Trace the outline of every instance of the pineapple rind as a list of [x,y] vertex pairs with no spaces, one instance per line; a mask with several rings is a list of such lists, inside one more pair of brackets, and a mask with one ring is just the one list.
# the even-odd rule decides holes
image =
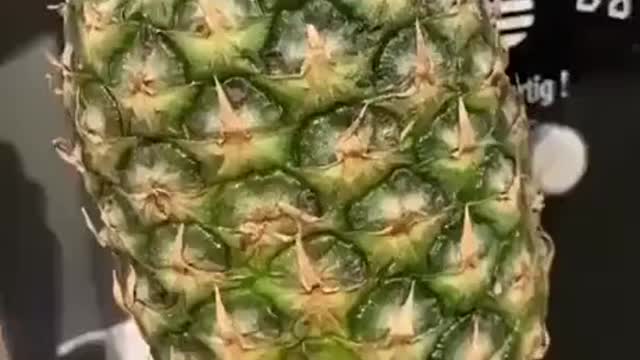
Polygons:
[[157,360],[195,359],[250,360],[445,360],[530,360],[544,357],[549,341],[545,327],[549,269],[553,256],[552,243],[539,228],[540,198],[529,172],[527,122],[522,103],[504,75],[508,60],[479,0],[379,0],[363,2],[348,0],[68,0],[63,8],[68,41],[58,65],[63,75],[62,97],[75,126],[74,143],[57,141],[57,150],[80,171],[100,211],[103,228],[94,235],[120,259],[114,275],[114,295],[119,304],[134,317]]

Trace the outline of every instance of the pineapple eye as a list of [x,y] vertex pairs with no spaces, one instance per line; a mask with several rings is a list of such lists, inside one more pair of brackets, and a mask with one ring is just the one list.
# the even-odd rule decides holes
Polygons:
[[211,33],[210,29],[204,21],[201,21],[193,25],[193,27],[192,31],[204,37],[208,37]]

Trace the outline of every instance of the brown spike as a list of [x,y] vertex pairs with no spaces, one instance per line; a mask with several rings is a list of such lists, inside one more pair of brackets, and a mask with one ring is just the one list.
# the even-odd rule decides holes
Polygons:
[[416,45],[415,68],[415,80],[416,85],[420,85],[421,82],[426,81],[430,84],[435,85],[435,80],[433,72],[433,64],[429,54],[429,51],[426,45],[425,38],[422,29],[418,20],[415,21],[416,34]]
[[476,134],[470,119],[470,117],[462,98],[459,98],[458,115],[458,155],[472,149],[476,146]]
[[125,302],[124,297],[124,293],[122,287],[118,278],[115,269],[112,273],[112,290],[114,299],[116,303],[121,309],[125,311],[129,311],[127,304]]
[[469,205],[465,205],[465,209],[462,232],[460,243],[460,254],[462,262],[467,265],[472,264],[478,255],[479,250],[478,241],[476,237],[472,220],[470,214]]
[[241,133],[248,134],[248,123],[238,115],[233,108],[229,99],[218,79],[216,76],[215,81],[216,91],[218,102],[220,109],[219,117],[221,124],[223,134],[236,133]]
[[416,332],[414,327],[415,311],[415,281],[412,281],[409,294],[408,295],[400,309],[397,313],[393,315],[391,319],[389,336],[393,338],[412,338],[416,336]]
[[522,185],[522,175],[520,169],[519,164],[516,163],[516,167],[514,176],[511,184],[505,195],[507,199],[515,202],[516,206],[519,204],[520,196]]
[[[327,46],[326,40],[313,24],[307,24],[305,32],[306,34],[306,49],[304,62],[302,67],[302,71],[305,72],[316,69],[317,70],[326,69],[328,65],[330,65],[331,54]],[[317,76],[321,76],[325,72],[320,71]],[[324,78],[318,78],[317,81],[324,81]]]
[[224,339],[227,340],[235,339],[238,336],[234,327],[233,322],[223,303],[220,291],[217,285],[214,289],[215,293],[216,313],[216,325],[218,334]]
[[67,163],[73,166],[78,172],[82,174],[86,173],[86,169],[82,161],[81,149],[79,145],[72,145],[70,141],[62,138],[54,139],[52,143],[56,152],[61,159]]
[[306,30],[307,46],[309,49],[320,50],[324,50],[326,43],[324,38],[320,34],[316,27],[312,24],[306,24]]
[[478,318],[475,316],[473,318],[473,327],[471,343],[471,354],[475,353],[478,347],[480,333],[479,324]]
[[85,207],[81,207],[81,212],[82,214],[87,228],[95,238],[100,245],[103,249],[107,245],[103,238],[101,237],[94,224]]
[[465,360],[484,360],[498,358],[491,355],[499,355],[499,350],[494,348],[494,345],[491,340],[486,334],[482,334],[480,328],[480,324],[478,316],[474,315],[472,320],[473,324],[472,334],[465,352]]
[[45,51],[45,56],[48,63],[60,71],[64,74],[69,69],[61,62],[62,61],[50,52],[48,50],[46,53]]
[[134,268],[131,264],[127,273],[125,283],[125,287],[126,291],[125,296],[125,301],[132,307],[135,302],[136,296],[135,289],[137,281],[137,275]]
[[198,5],[204,15],[204,19],[210,31],[214,33],[223,30],[234,28],[236,25],[233,18],[224,13],[222,9],[216,6],[214,1],[210,0],[198,0]]
[[322,281],[321,278],[315,270],[311,261],[303,247],[301,229],[299,229],[296,238],[295,249],[299,275],[299,280],[306,292],[310,293],[317,287],[322,285]]
[[184,247],[184,234],[185,226],[182,222],[178,227],[174,242],[172,251],[171,258],[172,265],[180,269],[187,269],[190,267],[185,262],[182,254]]
[[491,72],[484,82],[485,86],[492,86],[499,85],[499,80],[506,77],[505,72],[508,64],[506,64],[502,57],[495,58]]
[[127,311],[131,311],[135,303],[135,288],[137,280],[137,276],[134,267],[130,265],[128,267],[124,286],[118,278],[116,271],[113,271],[113,292],[114,298],[116,302],[123,310]]
[[214,78],[215,83],[217,98],[220,108],[220,117],[223,124],[229,123],[233,123],[235,121],[236,115],[234,110],[227,95],[217,77]]
[[340,134],[336,148],[336,154],[339,160],[343,160],[345,157],[357,155],[355,156],[365,157],[369,149],[371,137],[374,128],[367,124],[362,124],[366,115],[366,112],[369,104],[365,104],[359,113],[358,117],[354,120],[346,130]]

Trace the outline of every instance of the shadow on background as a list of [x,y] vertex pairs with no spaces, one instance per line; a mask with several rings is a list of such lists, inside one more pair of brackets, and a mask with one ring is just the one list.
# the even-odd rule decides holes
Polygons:
[[58,241],[53,233],[47,226],[45,216],[46,200],[42,188],[27,178],[16,150],[11,146],[0,142],[0,168],[2,172],[0,179],[0,232],[2,236],[0,240],[0,312],[5,333],[8,339],[12,360],[44,360],[55,359],[55,355],[58,327],[60,276],[61,272],[60,263],[61,252]]

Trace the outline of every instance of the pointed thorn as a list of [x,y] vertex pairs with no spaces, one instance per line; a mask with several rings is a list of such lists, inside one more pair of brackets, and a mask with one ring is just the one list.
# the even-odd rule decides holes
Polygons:
[[313,24],[306,24],[306,35],[309,48],[314,49],[322,49],[325,45],[324,40],[317,29]]
[[215,77],[215,82],[217,98],[220,107],[221,117],[223,119],[231,119],[235,116],[235,112],[226,93],[223,88],[217,77]]
[[85,207],[81,207],[81,212],[83,216],[87,229],[92,233],[96,240],[103,248],[106,247],[106,244],[102,239],[94,224]]
[[135,288],[137,281],[137,275],[135,270],[133,266],[131,265],[130,264],[126,279],[126,288],[125,299],[127,300],[128,304],[133,305],[135,301]]
[[460,251],[461,259],[463,263],[473,263],[473,261],[478,255],[478,240],[476,237],[472,220],[469,208],[471,207],[467,204],[465,208],[462,233],[460,243]]
[[54,55],[49,51],[46,51],[45,53],[45,57],[48,63],[53,66],[62,70],[64,67],[60,60]]
[[506,65],[502,59],[499,56],[494,62],[491,72],[485,80],[484,83],[485,86],[494,86],[499,85],[498,81],[505,76]]
[[114,299],[117,305],[121,308],[126,311],[128,311],[128,309],[124,301],[124,296],[123,292],[122,287],[118,278],[115,270],[113,271],[112,272],[112,290]]
[[215,82],[217,98],[220,109],[219,117],[222,127],[222,133],[244,133],[245,137],[250,137],[249,133],[248,126],[244,120],[239,116],[237,114],[232,105],[230,100],[227,95],[217,77],[214,77]]
[[216,313],[216,323],[217,331],[220,337],[228,341],[232,340],[236,340],[240,337],[235,328],[231,317],[225,307],[223,303],[221,293],[217,284],[214,288],[215,293]]
[[475,315],[473,318],[473,330],[471,342],[471,351],[473,355],[476,351],[478,347],[479,340],[480,334],[479,323],[478,319]]
[[312,292],[315,287],[322,285],[322,280],[313,267],[313,265],[304,248],[302,241],[301,229],[299,228],[298,234],[296,237],[295,249],[299,275],[299,280],[305,291],[308,293]]
[[182,252],[184,248],[184,235],[185,227],[184,223],[180,223],[178,227],[174,241],[175,241],[172,252],[171,259],[173,265],[182,270],[187,270],[189,267],[184,260]]
[[398,314],[391,319],[392,321],[389,335],[392,337],[401,338],[412,338],[416,336],[416,333],[414,328],[415,310],[415,281],[412,281],[409,293],[402,306]]
[[458,153],[462,153],[476,146],[476,137],[475,130],[471,122],[470,117],[465,104],[462,98],[459,98],[458,115]]
[[74,146],[66,139],[59,138],[52,141],[52,143],[56,152],[61,159],[67,163],[73,166],[78,172],[82,174],[86,173],[86,168],[85,168],[81,158],[81,150],[78,145]]
[[416,33],[416,45],[415,68],[416,84],[424,80],[433,85],[435,82],[433,75],[433,65],[429,55],[429,51],[426,45],[425,38],[420,24],[417,18],[415,23]]
[[520,195],[522,183],[522,177],[520,169],[518,164],[516,162],[516,168],[514,176],[511,185],[507,191],[506,195],[508,199],[515,201],[517,205]]
[[123,309],[127,311],[130,311],[134,304],[135,300],[135,287],[137,279],[133,266],[129,265],[129,268],[126,277],[124,287],[119,279],[115,270],[112,272],[113,276],[113,292],[114,298],[117,304]]
[[179,224],[175,239],[176,245],[180,250],[183,248],[184,244],[184,237],[185,225],[184,223],[180,223],[180,226]]

